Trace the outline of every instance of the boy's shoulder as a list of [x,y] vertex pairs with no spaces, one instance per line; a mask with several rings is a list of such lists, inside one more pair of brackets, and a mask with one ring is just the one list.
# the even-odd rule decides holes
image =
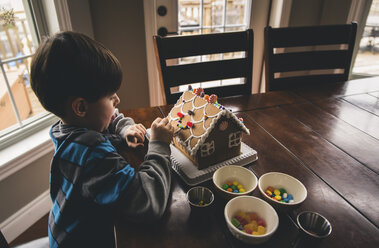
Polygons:
[[78,143],[81,144],[92,147],[105,142],[107,143],[108,141],[106,137],[103,134],[96,131],[86,129],[82,129],[72,133],[71,135],[74,136],[72,140],[72,142]]

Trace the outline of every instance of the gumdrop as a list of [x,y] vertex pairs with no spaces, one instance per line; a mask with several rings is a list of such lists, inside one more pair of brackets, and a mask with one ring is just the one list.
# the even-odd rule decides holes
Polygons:
[[234,226],[238,228],[238,227],[240,224],[240,223],[236,218],[232,218],[232,220],[231,221]]
[[258,227],[258,231],[257,231],[259,235],[262,235],[266,233],[266,231],[265,227],[264,227],[260,225]]

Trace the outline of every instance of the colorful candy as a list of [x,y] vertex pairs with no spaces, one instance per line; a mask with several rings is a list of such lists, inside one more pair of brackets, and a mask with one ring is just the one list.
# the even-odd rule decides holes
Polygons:
[[275,190],[272,186],[268,186],[265,192],[267,196],[268,196],[272,199],[285,203],[292,203],[294,202],[293,197],[291,194],[287,193],[287,192],[284,188],[276,189]]
[[238,193],[244,193],[245,191],[245,190],[241,184],[237,181],[232,181],[234,182],[229,181],[225,183],[220,187],[223,189],[229,192]]
[[194,93],[198,96],[200,96],[202,92],[203,92],[205,91],[201,88],[198,88],[194,90]]
[[204,201],[202,200],[200,200],[197,205],[201,206],[205,206],[209,204],[204,203]]
[[217,101],[217,95],[213,94],[209,97],[209,102],[212,103],[216,103]]
[[251,212],[247,213],[240,211],[232,218],[231,222],[234,226],[240,230],[246,233],[253,235],[262,235],[266,233],[266,225],[265,221],[256,214],[257,213]]

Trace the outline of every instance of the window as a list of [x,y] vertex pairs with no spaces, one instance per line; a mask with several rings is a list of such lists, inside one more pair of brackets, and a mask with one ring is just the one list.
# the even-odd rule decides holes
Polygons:
[[353,69],[353,73],[357,77],[361,76],[378,75],[379,73],[379,62],[378,64],[379,56],[379,0],[373,0],[371,6],[364,29],[363,35],[360,41],[358,53],[355,61]]
[[20,130],[28,129],[40,120],[39,127],[50,125],[51,121],[46,121],[46,118],[53,118],[42,107],[32,90],[30,84],[30,67],[31,59],[38,45],[38,36],[36,31],[34,18],[30,10],[29,1],[17,0],[0,0],[0,65],[1,69],[0,74],[0,149],[8,144],[9,138],[16,138],[15,133],[20,133]]
[[241,142],[241,132],[239,132],[241,131],[229,134],[229,148],[231,148],[235,146],[239,146]]
[[214,153],[215,149],[214,145],[214,141],[213,140],[209,143],[204,143],[201,147],[200,152],[201,150],[201,157],[205,157],[210,155]]
[[[178,32],[180,35],[201,34],[245,30],[249,28],[250,16],[251,0],[178,0]],[[240,58],[246,55],[242,52],[236,53],[228,53],[182,58],[177,62],[181,64],[217,60],[221,60],[224,58]],[[231,79],[200,83],[191,85],[195,88],[200,87],[204,88],[225,85],[240,84],[242,79],[237,78],[235,79]],[[178,91],[182,92],[186,90],[188,86],[180,86]]]

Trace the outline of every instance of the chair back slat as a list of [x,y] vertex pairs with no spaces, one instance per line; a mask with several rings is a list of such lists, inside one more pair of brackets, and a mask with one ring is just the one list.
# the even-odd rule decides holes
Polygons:
[[307,85],[311,85],[315,84],[320,85],[328,84],[334,82],[340,82],[344,81],[344,75],[342,74],[326,74],[322,75],[300,76],[296,77],[278,78],[277,80],[277,84],[273,85],[271,90],[274,91],[292,89],[303,87],[307,87]]
[[284,72],[293,71],[308,70],[331,69],[342,69],[346,68],[346,64],[348,60],[348,50],[340,50],[338,51],[316,51],[296,53],[289,53],[277,54],[273,55],[273,61],[274,61],[271,65],[272,72]]
[[[220,97],[235,95],[251,94],[252,80],[253,36],[253,31],[250,29],[245,31],[197,35],[179,36],[172,36],[166,37],[154,36],[154,40],[155,50],[159,72],[161,86],[164,90],[167,104],[175,103],[181,93],[177,94],[171,92],[170,88],[193,83],[197,83],[210,81],[237,78],[245,78],[244,83],[230,87],[224,86],[204,89],[207,94],[216,94]],[[210,54],[223,54],[223,59],[204,62],[197,62],[185,64],[168,65],[167,60]],[[224,55],[233,52],[244,52],[245,57],[228,59]]]
[[[352,24],[330,25],[303,27],[273,28],[269,26],[265,28],[265,53],[266,91],[289,89],[290,88],[308,86],[314,84],[319,84],[323,80],[328,83],[348,80],[351,64],[352,56],[354,48],[357,28],[357,24],[353,22]],[[319,75],[312,70],[323,70],[326,69],[343,69],[343,73],[337,70]],[[298,52],[288,51],[294,47],[307,47],[313,51]],[[307,71],[307,75],[283,74],[276,75],[274,73],[293,72],[296,71]],[[324,45],[332,45],[336,48],[321,51],[316,49]],[[282,51],[279,53],[275,53],[280,47]]]
[[174,36],[162,38],[157,39],[161,39],[161,45],[160,49],[164,59],[169,59],[211,54],[224,53],[242,51],[247,51],[250,45],[248,41],[252,38],[246,36],[253,35],[248,32],[231,32],[229,33],[220,33],[201,35]]
[[250,64],[244,59],[235,59],[233,60],[219,61],[215,61],[199,63],[170,66],[167,69],[167,73],[166,82],[169,87],[199,82],[203,82],[215,80],[236,78],[242,77],[247,78]]
[[273,47],[283,48],[287,47],[306,46],[322,45],[345,44],[349,44],[351,39],[352,32],[351,31],[351,24],[344,24],[340,25],[316,26],[310,27],[299,27],[277,28],[271,28],[271,39]]

